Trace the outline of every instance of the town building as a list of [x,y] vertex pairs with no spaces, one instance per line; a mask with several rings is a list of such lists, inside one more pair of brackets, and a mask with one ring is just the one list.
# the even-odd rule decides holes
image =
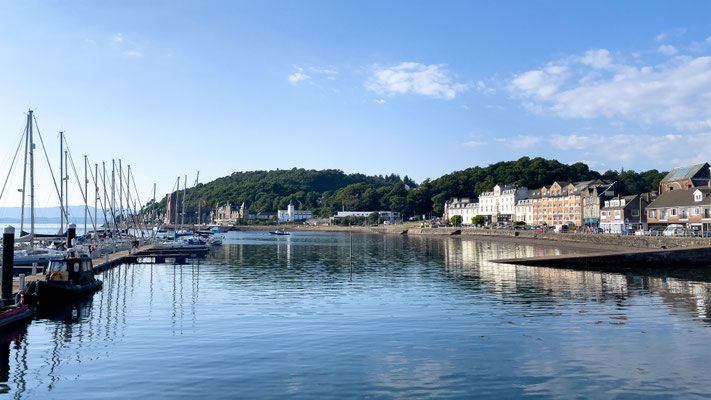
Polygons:
[[295,210],[294,204],[290,202],[288,206],[287,210],[278,210],[277,214],[277,218],[278,222],[293,222],[304,221],[312,217],[312,212],[305,210]]
[[580,186],[564,181],[555,181],[553,184],[534,190],[531,196],[533,200],[533,219],[536,224],[545,224],[550,226],[563,224],[571,222],[577,226],[582,226],[582,212]]
[[660,181],[659,188],[659,193],[661,194],[670,191],[688,189],[698,187],[709,186],[710,179],[711,177],[708,163],[702,163],[689,166],[675,168],[671,171]]
[[688,228],[706,232],[711,229],[711,187],[694,187],[685,189],[675,189],[662,193],[648,206],[646,210],[648,222],[650,226],[664,227],[669,224],[681,224]]
[[182,195],[179,190],[178,191],[168,194],[166,212],[163,220],[165,224],[174,225],[180,224],[181,220],[182,206]]
[[[339,211],[334,217],[335,219],[347,217],[351,217],[366,218],[375,211]],[[400,213],[391,211],[377,211],[380,217],[380,221],[387,221],[391,223],[400,218]]]
[[473,202],[468,198],[453,198],[445,202],[443,216],[445,220],[450,220],[455,215],[460,215],[462,218],[462,224],[472,224],[472,218],[477,215],[480,215],[479,210],[479,203]]
[[656,197],[656,193],[646,193],[639,195],[617,195],[604,201],[604,204],[600,211],[600,222],[599,226],[604,232],[621,233],[636,230],[647,230],[647,219],[645,213],[647,207]]
[[591,181],[586,185],[580,188],[582,207],[582,212],[583,224],[588,227],[598,227],[600,220],[600,211],[604,204],[605,200],[609,200],[616,195],[622,194],[622,184],[617,181],[611,183],[607,183],[599,180]]
[[479,195],[479,215],[486,217],[487,221],[494,224],[503,223],[512,223],[515,215],[515,208],[518,201],[529,198],[530,194],[529,188],[506,185],[502,186],[497,184],[491,192],[484,192]]
[[528,225],[532,225],[534,221],[533,220],[533,199],[529,198],[520,200],[516,203],[514,217],[514,222],[523,222]]
[[221,225],[232,225],[237,223],[239,219],[246,220],[250,219],[249,211],[244,202],[242,204],[239,208],[235,208],[229,202],[221,206],[217,205],[214,211],[213,216],[214,223]]

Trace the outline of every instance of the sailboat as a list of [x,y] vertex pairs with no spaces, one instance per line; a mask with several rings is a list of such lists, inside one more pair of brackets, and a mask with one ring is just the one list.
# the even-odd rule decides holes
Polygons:
[[[63,256],[64,252],[58,250],[46,248],[36,248],[34,241],[38,237],[35,233],[35,216],[34,212],[35,204],[34,171],[34,152],[35,148],[34,135],[34,118],[33,109],[28,111],[26,126],[24,131],[25,159],[23,174],[23,187],[19,190],[22,194],[21,225],[20,224],[21,237],[16,241],[27,243],[27,248],[15,251],[14,266],[30,266],[34,264],[41,266],[47,266],[50,260],[59,258]],[[23,232],[27,182],[27,173],[29,170],[30,206],[30,233]],[[62,207],[61,212],[66,212]]]

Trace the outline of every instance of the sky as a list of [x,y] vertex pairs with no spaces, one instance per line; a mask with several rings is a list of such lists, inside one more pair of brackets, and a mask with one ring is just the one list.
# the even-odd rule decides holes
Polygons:
[[[517,2],[323,1],[0,1],[0,179],[4,182],[24,126],[27,110],[33,108],[55,175],[59,165],[58,131],[63,130],[81,176],[85,154],[91,164],[121,159],[124,167],[130,163],[143,204],[151,196],[154,182],[159,198],[173,189],[178,175],[191,186],[199,170],[201,183],[238,171],[302,168],[339,169],[349,173],[408,175],[417,182],[462,169],[529,156],[551,158],[565,163],[586,162],[593,170],[665,170],[711,159],[711,3],[639,1],[613,2],[521,1]],[[38,206],[49,206],[57,203],[43,153],[37,156]],[[22,176],[13,171],[0,205],[18,205]],[[81,204],[81,196],[71,188],[70,204]]]

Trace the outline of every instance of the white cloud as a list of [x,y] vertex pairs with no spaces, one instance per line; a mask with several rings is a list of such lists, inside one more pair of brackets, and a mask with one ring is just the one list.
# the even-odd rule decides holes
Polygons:
[[[595,57],[589,52],[581,57],[571,57],[546,64],[543,68],[524,72],[513,77],[508,87],[511,94],[522,99],[522,105],[533,112],[554,114],[564,118],[580,118],[587,119],[603,117],[611,119],[620,118],[634,121],[647,125],[660,122],[682,129],[700,130],[711,127],[711,57],[706,56],[700,57],[677,56],[662,64],[650,66],[620,63],[616,64],[605,58],[600,50],[595,50]],[[605,65],[605,70],[598,69],[600,65]]]
[[386,100],[382,99],[375,99],[374,102],[378,104],[385,104],[386,102]]
[[579,59],[582,64],[591,66],[594,68],[599,69],[608,67],[612,61],[608,50],[604,49],[599,49],[595,50],[590,50],[586,52],[584,56]]
[[301,67],[297,67],[297,72],[294,73],[288,76],[288,81],[292,84],[298,84],[298,83],[310,80],[311,78],[310,76],[304,73],[304,69]]
[[532,70],[516,76],[512,81],[509,89],[513,92],[527,97],[531,96],[540,99],[548,99],[556,93],[561,85],[568,79],[568,67],[564,65],[549,64],[541,70]]
[[116,43],[119,43],[124,41],[124,38],[122,34],[120,33],[118,33],[114,35],[112,41]]
[[[699,162],[708,162],[711,151],[711,133],[686,134],[671,134],[655,136],[637,134],[599,135],[581,135],[577,134],[561,135],[551,135],[546,139],[556,149],[567,151],[572,151],[586,158],[591,158],[600,163],[614,165],[623,163],[627,164],[648,165],[661,170]],[[601,149],[616,149],[613,151],[601,151]]]
[[496,90],[486,85],[486,83],[480,80],[478,82],[477,80],[475,87],[477,92],[484,94],[491,95],[495,94]]
[[705,41],[708,43],[711,43],[711,36],[707,37]]
[[390,67],[375,66],[374,71],[365,84],[366,88],[378,94],[392,96],[398,94],[405,94],[412,93],[439,99],[451,100],[458,94],[468,89],[468,85],[453,82],[443,65],[428,65],[412,62],[403,62],[396,66]]
[[686,29],[684,28],[676,28],[674,29],[670,29],[658,34],[655,38],[656,41],[659,42],[663,41],[669,38],[674,38],[682,36],[686,33]]
[[658,52],[669,56],[677,53],[678,51],[675,46],[669,45],[660,45],[657,50]]

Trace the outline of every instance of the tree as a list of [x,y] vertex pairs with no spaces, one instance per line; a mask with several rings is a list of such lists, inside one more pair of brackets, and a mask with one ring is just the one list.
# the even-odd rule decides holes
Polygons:
[[486,223],[486,219],[484,216],[480,215],[475,215],[477,216],[472,217],[472,224],[478,226],[482,226]]
[[462,216],[460,215],[455,215],[450,218],[450,223],[454,226],[458,227],[461,226],[462,220]]
[[368,223],[372,225],[373,224],[377,224],[379,221],[379,213],[377,212],[373,212],[368,215]]

